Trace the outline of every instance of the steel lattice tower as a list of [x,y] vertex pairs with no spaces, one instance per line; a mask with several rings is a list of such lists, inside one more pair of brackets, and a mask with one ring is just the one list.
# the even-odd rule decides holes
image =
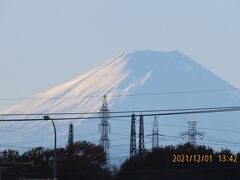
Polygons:
[[135,122],[136,122],[135,114],[132,114],[131,123],[131,127],[130,142],[130,157],[132,157],[136,155],[137,154],[136,141],[136,126]]
[[155,116],[154,119],[153,127],[152,136],[152,149],[158,148],[159,146],[159,132],[158,125],[157,116]]
[[69,128],[68,141],[68,145],[72,145],[74,141],[74,131],[73,124],[71,123],[69,124]]
[[110,160],[109,151],[110,143],[109,136],[108,136],[110,132],[110,126],[108,122],[110,112],[108,108],[106,95],[104,95],[103,102],[102,106],[100,110],[100,114],[101,122],[99,126],[99,130],[101,134],[100,143],[101,146],[103,147],[106,154],[107,164],[107,168],[111,167],[110,166]]
[[204,139],[203,138],[205,134],[204,132],[198,132],[196,128],[197,124],[197,121],[189,121],[188,124],[188,131],[186,132],[180,133],[181,138],[185,139],[183,138],[188,137],[188,142],[192,144],[195,148],[196,144],[197,137],[200,137],[200,139]]
[[144,135],[144,124],[143,115],[140,115],[140,119],[139,134],[139,155],[142,156],[142,154],[143,154],[145,150]]

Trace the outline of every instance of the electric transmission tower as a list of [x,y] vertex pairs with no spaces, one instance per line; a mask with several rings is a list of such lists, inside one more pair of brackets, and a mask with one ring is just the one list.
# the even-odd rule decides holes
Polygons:
[[157,116],[155,116],[154,119],[153,127],[152,136],[152,149],[155,149],[159,147],[159,132],[158,125]]
[[73,123],[71,123],[69,124],[69,128],[68,141],[68,145],[72,145],[74,141],[74,128]]
[[110,160],[109,151],[110,143],[109,136],[108,136],[110,132],[110,126],[108,122],[110,112],[108,108],[106,95],[104,95],[103,102],[102,106],[100,110],[100,114],[101,122],[99,126],[99,130],[101,134],[100,143],[100,144],[104,149],[106,156],[107,161],[107,165],[106,168],[110,168]]
[[206,133],[197,131],[196,127],[197,125],[197,121],[189,121],[188,124],[188,131],[184,132],[179,134],[182,139],[185,139],[186,137],[188,138],[188,142],[194,146],[195,148],[196,144],[196,141],[199,136],[200,140],[202,140],[204,138],[205,134]]
[[135,125],[136,121],[135,115],[133,112],[131,119],[131,127],[130,142],[130,157],[132,157],[136,155],[137,154],[136,141],[136,123]]
[[140,124],[139,129],[139,156],[142,156],[145,150],[144,135],[144,124],[143,115],[140,115],[140,122],[139,126]]

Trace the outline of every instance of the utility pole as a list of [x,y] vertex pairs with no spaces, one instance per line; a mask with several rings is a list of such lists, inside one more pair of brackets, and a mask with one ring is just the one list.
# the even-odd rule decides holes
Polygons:
[[204,138],[205,134],[206,133],[197,131],[196,125],[197,127],[197,121],[188,121],[188,131],[184,132],[183,132],[179,134],[182,139],[185,139],[186,137],[188,138],[188,142],[191,144],[192,144],[193,147],[196,147],[196,141],[198,137],[202,140]]
[[134,113],[133,112],[131,119],[131,126],[130,141],[130,157],[132,157],[136,155],[137,154],[136,141],[136,123],[135,125],[136,121],[136,118]]
[[110,167],[110,158],[109,151],[110,143],[109,136],[108,136],[110,132],[110,124],[108,122],[110,112],[108,108],[106,95],[104,95],[103,99],[103,103],[101,108],[100,110],[100,114],[101,122],[99,126],[99,130],[101,134],[100,143],[100,144],[104,149],[106,156],[107,161],[107,165],[106,168],[109,169]]
[[139,125],[140,123],[139,130],[139,156],[141,157],[143,154],[145,150],[144,135],[144,124],[143,115],[140,115],[140,121]]
[[74,140],[74,127],[73,123],[70,123],[69,125],[69,129],[68,140],[68,144],[69,146],[73,144]]
[[153,127],[152,136],[152,149],[155,149],[159,147],[159,132],[158,125],[157,116],[155,116],[154,119]]

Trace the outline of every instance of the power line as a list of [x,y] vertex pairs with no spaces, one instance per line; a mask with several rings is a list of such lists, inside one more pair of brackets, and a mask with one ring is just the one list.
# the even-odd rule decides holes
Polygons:
[[[200,142],[198,146],[205,145],[210,145],[223,146],[223,145],[235,147],[239,147],[239,145],[238,144],[228,143],[224,142],[226,143],[211,143],[216,141],[207,140],[209,141],[205,141],[210,143]],[[167,141],[169,141],[180,142],[178,140],[174,139],[167,139]]]
[[[207,130],[214,131],[229,132],[240,133],[240,131],[238,130],[225,129],[211,128],[198,127],[198,129]],[[186,128],[187,126],[176,125],[170,124],[159,124],[160,126],[164,126],[177,127]]]
[[12,145],[0,144],[0,147],[8,147],[12,148],[25,149],[33,149],[33,147],[20,146]]
[[[213,131],[229,132],[238,133],[240,133],[240,131],[239,130],[227,129],[210,128],[201,127],[198,127],[198,129]],[[176,127],[183,128],[187,128],[187,126],[178,125],[170,124],[169,124],[162,123],[158,125],[163,126]],[[96,135],[99,133],[83,133],[81,134],[76,134],[76,137],[80,137],[92,135]],[[111,135],[113,135],[127,137],[129,138],[129,135],[123,134],[111,133]],[[3,132],[2,128],[0,132],[1,133],[5,133],[10,131],[8,129],[8,131],[6,130]],[[18,128],[18,131],[24,131],[23,129]],[[148,122],[144,122],[146,123],[153,124],[149,122]],[[123,120],[118,120],[121,121]],[[127,121],[129,120],[124,120]],[[12,126],[11,129],[12,131]],[[0,121],[1,123],[1,119]],[[17,132],[19,133],[21,132]]]
[[[165,92],[155,92],[147,93],[131,94],[125,95],[127,94],[117,94],[110,97],[112,97],[116,98],[125,96],[124,97],[145,96],[165,95],[178,94],[182,94],[197,93],[214,92],[231,91],[239,91],[240,89],[238,88],[220,88],[216,89],[212,89],[194,90],[179,91]],[[102,97],[101,95],[91,94],[90,95],[84,96],[77,95],[73,96],[65,97],[54,97],[50,98],[40,97],[20,98],[0,98],[0,101],[14,101],[31,100],[41,100],[46,99],[50,100],[63,99],[83,99],[97,97]]]
[[[185,108],[167,109],[143,110],[137,110],[119,111],[114,111],[109,113],[112,114],[125,114],[135,112],[133,113],[138,113],[155,112],[167,112],[182,111],[186,111],[203,110],[209,110],[222,109],[226,109],[239,108],[240,110],[240,106],[221,106],[217,107],[207,107],[189,108]],[[95,115],[100,113],[98,112],[85,112],[81,113],[77,112],[66,112],[64,113],[46,113],[49,115]],[[4,114],[0,114],[0,116],[41,116],[47,114],[45,113],[17,113],[19,114],[11,113],[6,113]]]
[[[217,108],[206,110],[199,110],[197,109],[193,111],[185,111],[173,112],[161,113],[141,114],[146,117],[155,116],[165,116],[191,114],[195,114],[210,113],[227,112],[229,112],[240,111],[240,107],[236,106],[238,107],[228,108]],[[77,120],[95,119],[99,119],[101,117],[95,116],[93,117],[68,117],[56,118],[52,118],[52,120],[60,121]],[[11,122],[16,121],[14,122],[39,121],[43,121],[43,119],[41,118],[33,118],[29,119],[23,118],[25,119],[0,119],[0,122]],[[117,115],[113,116],[108,117],[112,119],[117,118],[129,118],[132,116],[130,115]],[[136,113],[136,116],[141,116],[140,114],[138,115]]]

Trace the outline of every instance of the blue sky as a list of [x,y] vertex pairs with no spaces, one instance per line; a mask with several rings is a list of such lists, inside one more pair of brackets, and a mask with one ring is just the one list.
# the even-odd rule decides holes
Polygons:
[[[239,71],[240,63],[240,20],[240,0],[130,0],[123,0],[119,1],[109,0],[26,0],[0,0],[0,67],[1,98],[30,97],[42,91],[71,79],[103,63],[121,52],[134,49],[140,50],[150,49],[164,51],[177,50],[191,57],[235,86],[240,87]],[[16,102],[0,101],[0,109]]]

